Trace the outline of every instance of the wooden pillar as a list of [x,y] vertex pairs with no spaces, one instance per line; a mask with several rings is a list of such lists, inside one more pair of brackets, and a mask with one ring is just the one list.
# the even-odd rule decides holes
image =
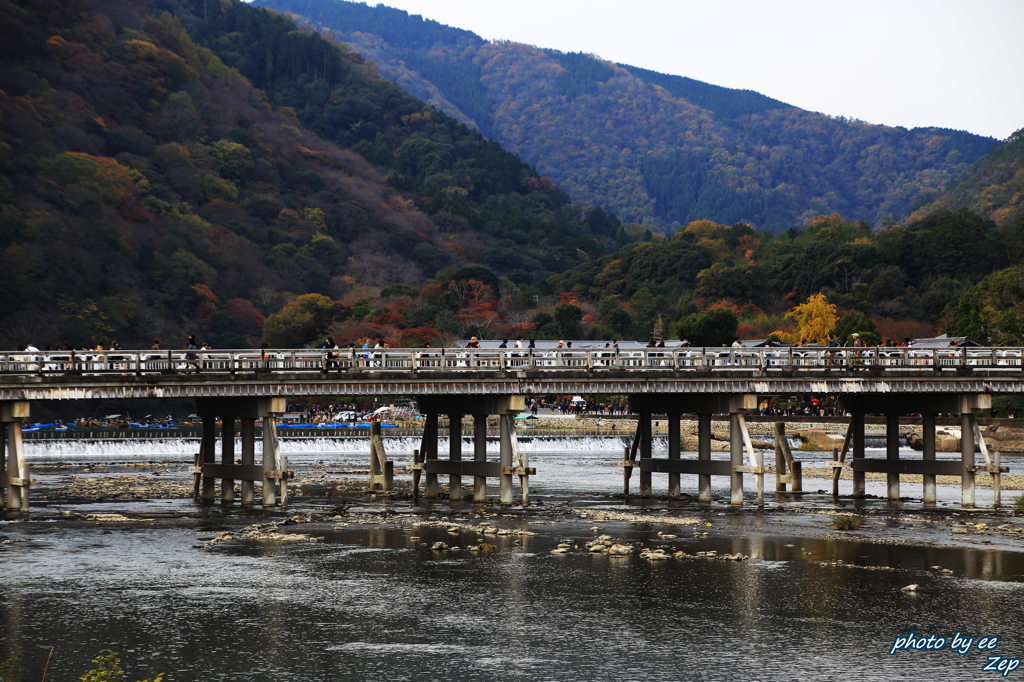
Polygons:
[[[235,421],[233,417],[222,417],[222,455],[221,462],[225,465],[234,465],[235,441]],[[225,504],[233,504],[234,498],[234,479],[224,478],[221,482],[221,501]]]
[[[698,414],[698,459],[704,461],[711,461],[712,419],[712,414]],[[708,474],[698,474],[698,498],[701,503],[711,503],[711,476]]]
[[[858,459],[864,459],[865,455],[865,438],[864,429],[865,423],[863,411],[858,410],[853,412],[851,416],[852,440],[852,457],[854,465]],[[865,472],[854,470],[852,473],[853,478],[852,497],[857,498],[862,498],[866,495],[865,480]]]
[[502,414],[499,418],[499,431],[500,465],[502,472],[500,479],[500,505],[513,505],[513,473],[503,473],[513,467],[513,451],[511,439],[512,415]]
[[[462,421],[463,415],[459,414],[449,414],[449,460],[452,462],[461,462],[462,458]],[[449,499],[452,501],[461,501],[462,497],[462,477],[460,473],[450,473],[449,492]]]
[[6,475],[7,479],[5,483],[6,495],[5,507],[9,510],[29,511],[30,474],[24,456],[21,421],[11,421],[6,424],[6,446],[7,458]]
[[370,454],[371,466],[370,489],[375,490],[389,491],[393,490],[393,463],[387,459],[380,422],[372,422],[371,427],[371,450]]
[[[923,461],[936,461],[936,414],[922,414],[922,433]],[[925,505],[934,506],[937,501],[936,474],[923,474],[923,493],[922,500]]]
[[[677,413],[671,413],[667,415],[668,421],[668,460],[676,460],[680,459],[680,421],[681,415]],[[668,493],[669,497],[679,497],[681,493],[680,482],[680,474],[676,472],[668,474]]]
[[[202,418],[202,442],[203,464],[215,463],[216,423],[216,417],[211,414],[204,414]],[[215,499],[215,479],[204,474],[202,478],[202,488],[201,499],[205,502],[213,502]]]
[[[730,413],[730,445],[731,463],[734,468],[743,465],[743,452],[744,446],[738,413]],[[743,505],[743,474],[734,470],[731,475],[731,496],[730,503],[734,505]]]
[[1001,454],[998,450],[993,453],[993,465],[996,471],[991,473],[991,476],[993,488],[993,508],[998,509],[1001,505],[1001,472],[999,471],[1001,464]]
[[960,441],[962,465],[962,507],[975,507],[975,473],[972,469],[974,465],[975,455],[975,443],[972,420],[972,415],[968,412],[962,412],[961,417],[961,437]]
[[[899,414],[886,414],[886,459],[889,461],[899,461]],[[898,502],[900,499],[900,477],[899,473],[887,473],[887,496],[889,502]]]
[[[487,419],[488,415],[484,414],[473,415],[474,425],[474,461],[479,464],[485,464],[487,459],[486,453],[487,437]],[[486,475],[476,475],[474,478],[474,502],[486,502]]]
[[277,485],[286,485],[286,479],[280,478],[272,478],[269,472],[281,471],[279,456],[279,443],[277,438],[275,418],[269,416],[263,418],[263,464],[264,476],[262,492],[262,505],[266,507],[275,505],[277,501]]
[[[247,417],[241,420],[241,434],[242,464],[250,466],[255,465],[255,418]],[[243,480],[241,484],[241,502],[242,506],[253,506],[255,499],[255,481]]]
[[377,443],[380,439],[381,426],[379,422],[374,422],[370,424],[370,444],[369,461],[370,467],[369,490],[382,490],[383,469],[382,458],[378,452]]
[[[640,430],[640,460],[650,459],[652,455],[652,414],[645,410],[640,412],[638,426]],[[645,471],[641,466],[640,475],[640,497],[651,497],[652,491],[652,471]]]
[[775,489],[777,493],[782,492],[786,492],[786,484],[783,477],[788,474],[787,464],[782,444],[785,440],[786,436],[786,422],[776,422],[774,426],[774,453],[776,472],[775,480],[776,484]]
[[[438,417],[437,413],[427,413],[424,428],[424,445],[425,451],[423,455],[426,464],[438,460]],[[438,483],[437,472],[425,472],[425,484],[424,497],[428,499],[436,499],[438,496]]]

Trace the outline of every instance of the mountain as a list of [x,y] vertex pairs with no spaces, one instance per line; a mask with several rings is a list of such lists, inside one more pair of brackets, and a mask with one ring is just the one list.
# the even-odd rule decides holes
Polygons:
[[[277,15],[239,2],[140,0],[129,3],[80,0],[20,0],[0,4],[0,243],[0,342],[8,347],[51,344],[148,346],[155,338],[181,348],[188,333],[219,347],[311,343],[328,330],[346,342],[363,335],[418,344],[439,332],[458,334],[475,324],[493,324],[534,300],[533,286],[604,249],[579,229],[585,216],[556,186],[493,142],[383,80],[364,60]],[[511,298],[495,315],[501,295]]]
[[592,55],[572,54],[510,42],[496,42],[395,9],[334,0],[257,0],[258,4],[288,12],[373,61],[382,75],[502,144],[577,199],[615,213],[620,219],[668,232],[702,218],[728,224],[742,222],[771,229],[805,225],[816,216],[835,214],[876,225],[888,220],[901,220],[942,193],[949,183],[998,142],[992,139],[948,129],[887,127],[805,111],[751,91],[727,89],[686,78],[608,62]]
[[967,207],[976,213],[1001,225],[1007,225],[1024,220],[1024,128],[1015,132],[1006,142],[978,160],[951,184],[945,193],[933,202],[914,213],[913,218],[922,217],[939,208],[954,210]]

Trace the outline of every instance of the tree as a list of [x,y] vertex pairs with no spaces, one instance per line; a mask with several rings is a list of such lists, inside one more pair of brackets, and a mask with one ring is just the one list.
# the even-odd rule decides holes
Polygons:
[[556,307],[554,318],[554,322],[556,329],[558,335],[563,338],[575,339],[579,337],[579,328],[583,315],[582,311],[578,306],[570,304],[564,304]]
[[839,318],[835,313],[836,306],[828,303],[824,293],[811,295],[805,303],[797,306],[786,313],[786,317],[796,320],[797,324],[796,330],[790,333],[782,332],[775,332],[782,338],[790,343],[806,343],[823,344],[828,334],[833,331]]
[[871,334],[874,339],[878,339],[878,333],[877,326],[863,313],[859,311],[852,311],[841,318],[834,328],[833,333],[840,342],[852,343],[852,334],[856,332],[862,336],[866,333]]
[[330,298],[319,294],[307,294],[301,296],[267,318],[263,330],[264,341],[272,348],[299,348],[314,342],[330,325],[324,314],[333,309],[334,303]]
[[967,336],[979,343],[997,346],[1014,346],[1024,344],[1024,267],[1013,267],[998,272],[962,294],[953,310],[946,331],[950,336]]
[[706,347],[729,345],[735,338],[738,325],[737,317],[732,311],[720,308],[716,308],[706,312],[693,314],[682,319],[676,326],[676,332],[680,339],[689,341],[691,345]]

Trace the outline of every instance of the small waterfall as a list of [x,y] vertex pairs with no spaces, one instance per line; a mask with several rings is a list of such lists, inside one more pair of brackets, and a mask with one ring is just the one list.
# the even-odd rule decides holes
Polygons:
[[[115,439],[35,440],[25,442],[26,459],[37,462],[110,461],[192,461],[200,446],[199,438],[148,439]],[[519,445],[522,452],[620,452],[631,444],[632,436],[545,436],[519,437]],[[281,452],[286,455],[360,455],[370,453],[369,437],[343,437],[297,438],[281,437]],[[421,447],[421,438],[412,436],[384,437],[385,452],[411,456],[413,450]],[[500,449],[498,437],[487,437],[487,453],[497,455]],[[655,436],[652,443],[656,451],[667,450],[667,436]],[[438,439],[438,452],[443,459],[449,450],[449,438],[443,437]],[[471,437],[462,437],[462,452],[473,453],[473,441]],[[257,460],[262,455],[262,441],[257,437],[256,444]],[[221,441],[216,441],[216,454],[221,454]],[[241,452],[240,445],[236,445],[236,454]]]
[[[865,449],[887,449],[887,439],[883,436],[865,436]],[[901,448],[909,448],[910,446],[908,439],[904,436],[900,436],[898,440],[899,446]]]

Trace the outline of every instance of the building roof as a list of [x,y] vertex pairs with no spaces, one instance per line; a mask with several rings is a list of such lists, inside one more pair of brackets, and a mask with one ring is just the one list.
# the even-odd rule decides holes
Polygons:
[[922,338],[914,339],[910,345],[917,348],[929,348],[966,347],[976,347],[982,345],[975,342],[966,336],[954,337],[949,337],[944,334],[940,336],[929,338]]

